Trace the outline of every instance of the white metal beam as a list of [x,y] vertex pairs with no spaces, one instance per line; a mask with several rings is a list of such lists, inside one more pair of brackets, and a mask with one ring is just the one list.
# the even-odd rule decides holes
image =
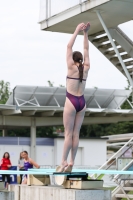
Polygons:
[[2,115],[10,115],[21,114],[22,113],[21,110],[3,110],[5,111],[1,111]]
[[[100,116],[91,117],[91,115],[84,118],[83,125],[96,124],[113,123],[115,123],[125,121],[132,121],[133,119],[133,115],[129,114],[131,115],[124,117],[126,116],[113,116],[113,115],[108,117],[108,114],[106,117],[99,115]],[[31,125],[31,117],[25,116],[5,116],[5,121],[4,126],[8,126],[21,127],[30,127]],[[42,126],[48,126],[63,125],[63,118],[61,117],[35,117],[36,121],[36,125],[37,127]],[[0,127],[3,127],[2,116],[0,116]]]
[[35,114],[37,110],[32,110],[30,111],[26,111],[22,112],[22,115],[25,116],[31,116],[35,115]]
[[55,112],[56,111],[45,111],[47,112],[42,112],[41,115],[42,117],[49,116],[53,116]]
[[36,161],[36,118],[31,118],[31,130],[30,134],[31,140],[31,145],[30,143],[31,146],[30,151],[30,155],[32,159]]
[[126,75],[129,81],[131,86],[133,87],[133,81],[124,63],[118,50],[112,38],[110,33],[103,20],[99,11],[100,10],[95,10],[100,21],[109,39],[112,45],[117,56],[119,60]]

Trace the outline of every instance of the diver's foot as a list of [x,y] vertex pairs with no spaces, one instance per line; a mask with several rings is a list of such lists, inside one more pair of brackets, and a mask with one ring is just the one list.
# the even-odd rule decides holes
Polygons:
[[66,167],[65,168],[63,172],[72,172],[73,165],[70,165],[70,164]]
[[56,172],[63,172],[68,165],[67,162],[62,163],[61,165],[56,167]]

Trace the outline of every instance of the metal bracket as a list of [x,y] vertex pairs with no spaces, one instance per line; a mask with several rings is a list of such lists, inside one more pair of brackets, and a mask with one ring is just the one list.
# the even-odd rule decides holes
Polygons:
[[[33,98],[27,101],[22,99],[16,98],[17,97],[14,98],[16,103],[18,107],[25,106],[23,105],[29,104],[33,106],[38,106],[39,107],[40,106],[35,96],[34,98]],[[22,102],[24,103],[20,103],[20,101]],[[36,103],[33,103],[34,102]]]

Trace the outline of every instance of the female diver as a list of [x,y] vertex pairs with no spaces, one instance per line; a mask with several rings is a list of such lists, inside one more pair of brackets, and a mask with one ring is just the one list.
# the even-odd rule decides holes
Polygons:
[[[61,172],[71,172],[74,164],[75,157],[77,152],[79,141],[79,134],[82,123],[84,118],[86,107],[86,105],[84,97],[84,92],[89,69],[90,67],[89,53],[88,32],[90,27],[90,23],[84,24],[85,23],[80,23],[76,28],[76,29],[69,42],[67,46],[67,53],[66,57],[67,65],[68,72],[67,70],[66,90],[67,88],[66,95],[66,99],[65,103],[63,116],[63,120],[65,131],[65,137],[63,151],[62,160],[61,165],[56,168],[56,171]],[[78,51],[72,52],[72,48],[74,44],[75,40],[77,36],[80,31],[83,31],[84,36],[83,49],[84,56],[79,52]],[[68,164],[67,159],[68,155],[70,150],[71,150],[71,156],[70,161]]]

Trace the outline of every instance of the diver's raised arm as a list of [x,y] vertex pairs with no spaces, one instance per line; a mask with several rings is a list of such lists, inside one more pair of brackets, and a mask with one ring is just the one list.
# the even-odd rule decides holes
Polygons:
[[76,38],[79,32],[83,30],[85,26],[85,24],[84,23],[80,23],[76,28],[68,44],[67,45],[67,52],[66,59],[68,68],[71,68],[74,63],[72,56],[72,48],[74,44]]
[[85,29],[83,30],[84,36],[84,40],[83,44],[84,48],[83,46],[84,50],[84,64],[85,68],[89,69],[90,67],[89,51],[89,45],[88,36],[88,32],[90,27],[90,23],[89,22],[85,25]]

